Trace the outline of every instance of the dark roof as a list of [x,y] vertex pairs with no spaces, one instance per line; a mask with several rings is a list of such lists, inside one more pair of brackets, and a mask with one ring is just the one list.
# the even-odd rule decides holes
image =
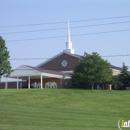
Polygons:
[[52,74],[59,75],[72,77],[68,74],[56,71],[49,70],[41,68],[29,66],[27,64],[26,66],[33,69],[34,70],[36,70],[40,72]]
[[110,65],[110,67],[111,69],[122,70],[122,68],[112,65]]

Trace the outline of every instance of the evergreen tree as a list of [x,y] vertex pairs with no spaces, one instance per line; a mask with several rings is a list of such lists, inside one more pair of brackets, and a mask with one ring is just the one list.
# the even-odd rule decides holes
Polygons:
[[6,75],[6,76],[10,75],[11,71],[11,66],[9,61],[8,60],[9,56],[10,58],[9,53],[5,44],[4,38],[3,40],[1,36],[0,37],[0,79],[1,81],[1,77],[4,75]]
[[119,89],[124,90],[127,88],[125,87],[130,87],[130,75],[128,71],[128,67],[124,65],[126,64],[124,62],[122,68],[122,69],[119,76]]

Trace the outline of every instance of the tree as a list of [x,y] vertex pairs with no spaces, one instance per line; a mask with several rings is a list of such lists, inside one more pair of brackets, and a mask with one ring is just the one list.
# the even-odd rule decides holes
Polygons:
[[9,61],[8,60],[9,56],[10,58],[9,53],[5,44],[5,42],[0,35],[0,80],[2,76],[5,75],[7,76],[10,75],[11,71],[11,66]]
[[102,59],[100,55],[95,52],[91,53],[93,54],[84,53],[84,56],[83,56],[81,61],[79,61],[74,70],[74,74],[72,76],[72,83],[73,87],[81,87],[83,88],[83,84],[85,88],[90,85],[93,90],[95,83],[109,83],[112,79],[112,71],[110,69],[110,63],[106,60]]
[[130,87],[130,75],[128,71],[128,67],[124,65],[126,64],[124,62],[122,68],[122,69],[119,75],[119,89],[124,90],[127,88],[125,87]]

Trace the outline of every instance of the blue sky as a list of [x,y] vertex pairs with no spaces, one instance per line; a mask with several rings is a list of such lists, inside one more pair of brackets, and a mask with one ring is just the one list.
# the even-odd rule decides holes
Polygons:
[[[112,24],[101,26],[95,26],[80,28],[72,28],[72,27],[93,25],[111,23],[123,22],[130,21],[130,17],[127,17],[115,19],[95,20],[89,21],[75,22],[71,22],[71,21],[75,21],[92,19],[107,18],[125,16],[130,16],[130,0],[69,0],[10,0],[12,1],[7,0],[0,0],[0,35],[5,39],[7,48],[10,52],[10,59],[19,58],[50,58],[55,55],[61,52],[65,49],[65,45],[67,38],[65,37],[61,38],[33,40],[14,42],[8,42],[12,40],[28,39],[50,37],[67,36],[67,25],[68,18],[70,20],[71,35],[85,34],[92,33],[112,31],[119,30],[123,30],[130,29],[130,22],[120,24],[116,24],[112,25]],[[113,55],[121,55],[130,54],[130,31],[123,31],[125,32],[120,32],[104,34],[100,34],[79,36],[71,37],[71,41],[73,42],[73,48],[75,49],[75,53],[81,55],[85,52],[91,53],[96,52],[102,56]],[[121,67],[123,62],[125,62],[127,66],[130,66],[130,56],[125,57],[104,57],[112,64]],[[19,66],[24,64],[26,65],[35,66],[39,64],[45,60],[10,60],[12,67],[15,68]],[[66,29],[58,30],[45,31],[25,33],[5,34],[3,33],[15,32],[19,32],[35,30],[55,29],[56,28],[66,28]],[[3,26],[19,25],[35,24],[44,23],[53,23],[56,22],[66,22],[66,23],[52,24],[47,24],[28,26],[8,27],[4,28]]]

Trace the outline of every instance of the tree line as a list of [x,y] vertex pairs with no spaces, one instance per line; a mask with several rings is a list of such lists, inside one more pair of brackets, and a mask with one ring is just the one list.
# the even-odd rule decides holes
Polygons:
[[122,68],[120,68],[120,72],[119,75],[114,76],[113,74],[113,70],[111,69],[110,68],[110,63],[106,60],[103,59],[98,53],[94,52],[91,54],[89,54],[85,52],[83,57],[82,58],[75,67],[74,72],[72,76],[72,87],[75,88],[81,88],[90,89],[94,89],[94,86],[102,85],[103,86],[107,86],[105,85],[110,84],[116,88],[116,89],[120,90],[124,90],[127,88],[125,87],[130,87],[130,73],[127,66],[126,67],[124,62]]

